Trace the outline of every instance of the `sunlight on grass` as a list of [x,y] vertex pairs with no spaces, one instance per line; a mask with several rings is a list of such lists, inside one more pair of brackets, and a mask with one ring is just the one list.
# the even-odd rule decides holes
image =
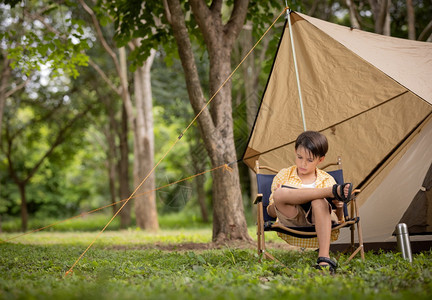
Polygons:
[[[173,214],[163,215],[159,219],[161,229],[156,232],[150,232],[133,227],[123,230],[118,230],[119,226],[119,220],[117,217],[113,222],[102,234],[98,235],[112,216],[104,214],[85,215],[68,221],[51,219],[35,220],[31,220],[30,224],[30,228],[35,229],[41,228],[48,225],[57,224],[40,231],[31,233],[30,230],[24,235],[19,232],[20,224],[19,219],[15,219],[2,223],[4,232],[0,236],[1,240],[9,240],[13,243],[48,245],[59,244],[65,244],[88,245],[96,238],[95,246],[108,245],[106,244],[141,245],[155,243],[171,244],[178,243],[208,243],[212,241],[212,223],[203,223],[193,216],[186,213]],[[266,241],[277,243],[284,243],[274,232],[266,233]],[[252,239],[256,240],[256,229],[255,225],[250,225],[248,229],[249,234]]]
[[[8,240],[12,243],[32,244],[43,245],[66,244],[83,245],[87,245],[97,238],[95,246],[100,245],[121,244],[127,246],[134,246],[155,243],[169,244],[182,243],[210,243],[212,240],[212,229],[210,228],[184,229],[166,229],[155,232],[149,232],[137,229],[132,229],[116,231],[106,231],[101,234],[97,231],[85,232],[67,232],[41,231],[20,236],[20,233],[6,233],[0,234],[1,240]],[[266,234],[266,241],[283,244],[285,243],[273,233]],[[252,239],[256,240],[256,227],[249,227],[248,231]]]
[[[206,243],[211,242],[211,229],[195,229],[191,230],[161,230],[157,232],[148,232],[140,230],[132,230],[110,231],[103,232],[100,236],[98,231],[90,232],[39,232],[28,234],[9,241],[13,243],[32,244],[46,245],[61,244],[88,245],[97,237],[96,245],[121,244],[126,246],[131,245],[138,245],[154,243],[178,243],[182,242],[197,243]],[[20,234],[14,234],[9,233],[0,235],[1,239],[6,240],[13,238]]]

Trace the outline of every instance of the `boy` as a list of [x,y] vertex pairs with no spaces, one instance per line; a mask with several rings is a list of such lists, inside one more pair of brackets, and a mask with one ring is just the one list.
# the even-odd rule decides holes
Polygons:
[[319,253],[316,268],[321,269],[327,266],[333,273],[337,266],[335,262],[331,260],[329,254],[332,220],[338,220],[331,208],[330,204],[326,199],[337,198],[332,202],[338,207],[342,207],[344,202],[349,203],[351,195],[352,184],[337,185],[333,177],[327,173],[317,168],[317,165],[323,161],[328,149],[328,142],[326,137],[319,132],[311,131],[306,131],[298,136],[295,145],[296,158],[295,165],[280,171],[274,178],[271,189],[270,203],[267,209],[269,215],[273,217],[277,217],[279,222],[286,226],[307,226],[315,223],[319,247]]

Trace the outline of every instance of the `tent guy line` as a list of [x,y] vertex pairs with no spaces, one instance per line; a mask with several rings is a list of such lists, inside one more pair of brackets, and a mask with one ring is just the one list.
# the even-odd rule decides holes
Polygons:
[[[27,235],[44,230],[62,223],[81,217],[94,213],[101,210],[124,202],[128,200],[128,198],[126,198],[116,202],[94,209],[90,211],[84,212],[69,218],[55,222],[51,224],[20,234],[4,240],[0,240],[0,244],[5,243],[23,236]],[[241,161],[241,159],[237,160],[237,161],[225,164],[219,166],[190,176],[167,184],[145,192],[136,194],[131,198],[134,198],[148,194],[168,187],[191,179],[222,168],[226,171],[232,171],[230,166]]]
[[[84,212],[69,218],[41,227],[19,235],[4,240],[0,240],[0,244],[5,243],[23,236],[40,231],[44,230],[59,224],[84,216],[115,205],[119,204],[123,202],[128,201],[128,198],[125,198],[116,202],[94,209],[90,211]],[[136,194],[130,198],[134,198],[148,194],[168,187],[194,178],[219,169],[224,168],[224,170],[230,171],[233,170],[229,167],[232,165],[238,163],[242,161],[242,159],[238,159],[238,160],[221,165],[213,168],[190,176],[173,182],[142,193]],[[183,131],[177,138],[179,140],[183,137],[184,133]],[[263,36],[267,33],[268,29]],[[249,55],[252,49],[247,55]],[[276,20],[279,19],[280,15]]]
[[[393,97],[366,110],[352,116],[339,122],[333,124],[325,128],[316,131],[323,132],[330,129],[332,129],[331,128],[349,121],[361,115],[381,106],[396,99],[401,96],[409,92],[410,91],[405,91]],[[250,156],[246,157],[245,157],[241,160],[247,160],[258,157],[261,155],[266,154],[273,151],[290,145],[295,143],[295,140],[293,140],[288,142],[272,148]]]
[[[261,41],[264,37],[274,25],[277,21],[285,12],[285,11],[290,8],[286,7],[284,9],[267,29],[261,37],[249,51],[237,66],[226,79],[219,88],[196,115],[194,118],[178,137],[171,146],[161,158],[150,171],[148,174],[135,189],[132,193],[119,209],[113,216],[109,221],[85,250],[78,258],[71,267],[65,274],[64,277],[66,277],[73,272],[73,269],[76,265],[110,224],[139,189],[146,181],[159,165],[172,150],[175,146],[181,139],[186,132],[199,117],[202,113],[209,105],[219,92],[231,78],[245,60]],[[226,164],[222,165],[226,167]]]

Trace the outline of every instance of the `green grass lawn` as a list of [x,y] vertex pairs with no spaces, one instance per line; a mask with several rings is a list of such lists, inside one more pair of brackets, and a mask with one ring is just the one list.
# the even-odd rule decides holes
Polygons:
[[[356,258],[347,264],[345,254],[339,257],[340,267],[336,275],[323,274],[311,267],[316,259],[316,252],[289,251],[282,248],[283,242],[272,233],[268,235],[272,252],[281,262],[266,261],[260,264],[253,246],[223,245],[217,248],[203,247],[211,242],[211,228],[182,229],[167,229],[153,234],[138,230],[110,231],[103,233],[75,267],[71,276],[64,275],[96,236],[99,232],[39,232],[23,236],[0,245],[0,299],[206,299],[384,299],[430,299],[432,294],[432,251],[414,255],[413,264],[404,261],[398,253],[366,253],[366,262]],[[17,233],[0,234],[2,240],[14,237]],[[254,237],[255,228],[250,227],[250,235]]]

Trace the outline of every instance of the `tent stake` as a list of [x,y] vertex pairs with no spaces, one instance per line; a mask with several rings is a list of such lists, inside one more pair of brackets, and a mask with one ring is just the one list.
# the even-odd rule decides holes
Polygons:
[[291,9],[287,9],[287,19],[288,19],[290,35],[291,45],[293,53],[294,64],[296,75],[298,89],[301,112],[303,124],[304,131],[306,131],[307,130],[303,105],[301,90],[300,81],[299,77],[295,51],[293,34],[292,31],[292,27],[290,17]]

